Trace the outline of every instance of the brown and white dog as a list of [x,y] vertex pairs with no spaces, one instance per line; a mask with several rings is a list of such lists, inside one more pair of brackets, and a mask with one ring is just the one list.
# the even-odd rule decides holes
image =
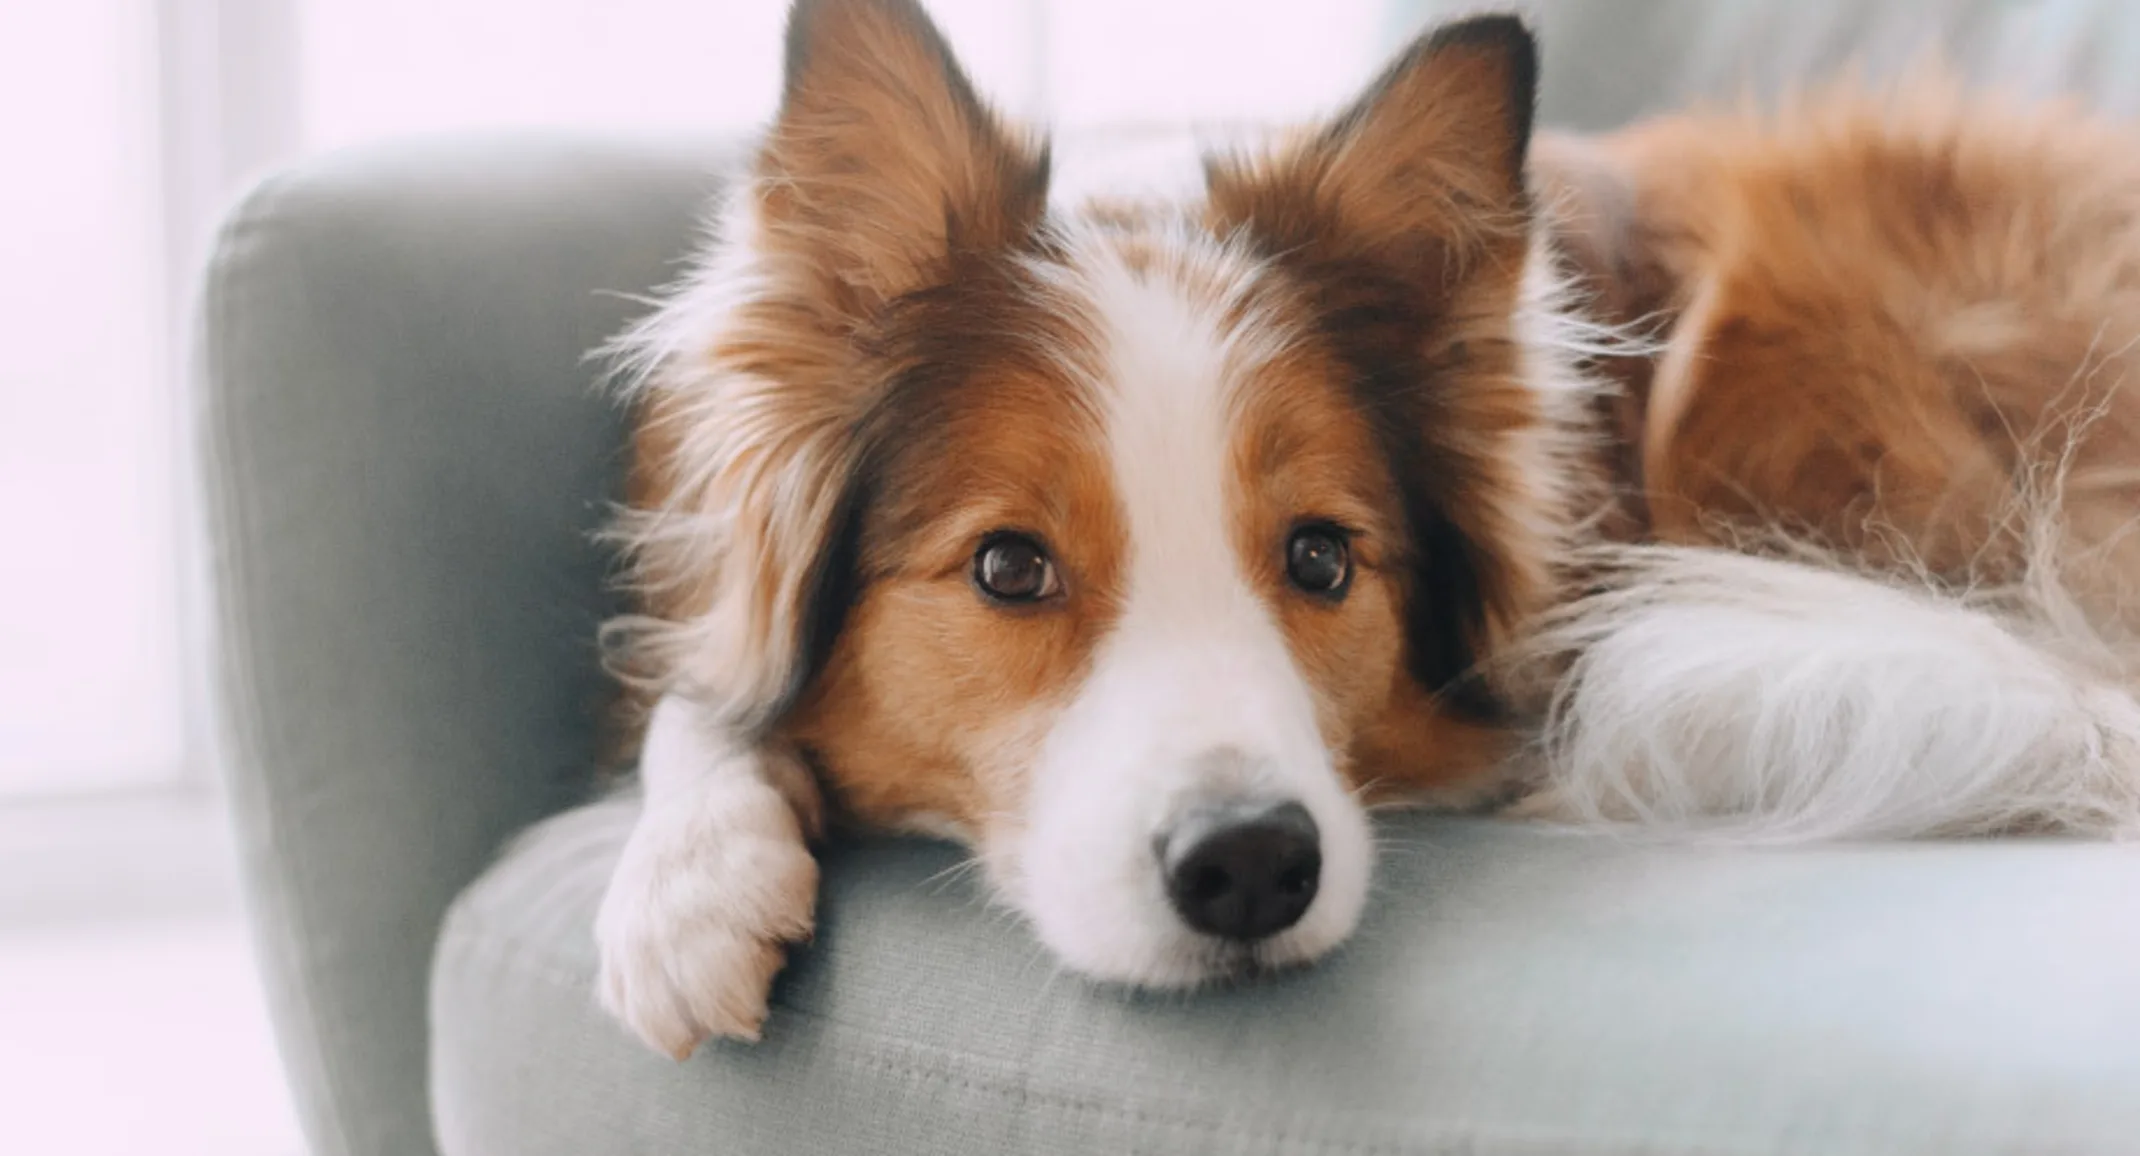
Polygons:
[[[1069,969],[1104,981],[1180,987],[1315,959],[1349,936],[1365,903],[1374,854],[1366,809],[1382,800],[1477,802],[1505,789],[1513,766],[1544,777],[1532,809],[1597,821],[1792,836],[1986,830],[2031,823],[2104,834],[2140,821],[2140,712],[2122,689],[2113,624],[2135,471],[2130,402],[2110,388],[2140,327],[2140,173],[2106,134],[2057,115],[2009,124],[1940,103],[1899,117],[1838,106],[1797,120],[1683,119],[1603,142],[1551,141],[1529,172],[1537,56],[1519,20],[1482,16],[1420,38],[1341,115],[1259,152],[1208,157],[1197,195],[1163,203],[1059,203],[1046,147],[991,114],[912,0],[802,0],[791,14],[783,104],[694,275],[625,343],[637,367],[637,471],[623,532],[643,613],[621,624],[631,670],[652,692],[640,761],[644,803],[597,918],[603,1004],[654,1047],[682,1056],[707,1036],[757,1037],[785,945],[810,935],[822,814],[966,841],[995,888]],[[1823,564],[1720,549],[1713,514],[1827,546]],[[2039,474],[2024,436],[2061,405],[2099,435]],[[2047,546],[2032,497],[2062,497],[2067,530]],[[1640,356],[1597,323],[1662,328]]]
[[1600,140],[1543,139],[1532,163],[1536,183],[1600,321],[1638,325],[1658,337],[1643,356],[1604,361],[1621,388],[1611,404],[1617,525],[1656,543],[1746,550],[1647,548],[1591,550],[1599,590],[1554,610],[1523,639],[1526,656],[1566,659],[1544,732],[1552,808],[1569,817],[1767,839],[2001,832],[2025,827],[2107,835],[2140,832],[2140,714],[2133,697],[2140,588],[2140,352],[2140,154],[2134,133],[2070,106],[1970,95],[1933,70],[1881,87],[1838,83],[1773,112],[1701,112],[1660,118]]

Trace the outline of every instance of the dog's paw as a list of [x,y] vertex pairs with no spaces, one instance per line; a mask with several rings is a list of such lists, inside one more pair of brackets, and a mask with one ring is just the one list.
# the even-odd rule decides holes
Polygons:
[[[600,959],[599,994],[603,1006],[653,1048],[682,1060],[709,1036],[757,1041],[767,1014],[770,989],[789,945],[808,939],[813,927],[819,868],[806,843],[803,816],[763,774],[722,774],[646,810],[630,837],[602,902],[595,927]],[[734,757],[767,758],[762,752]]]

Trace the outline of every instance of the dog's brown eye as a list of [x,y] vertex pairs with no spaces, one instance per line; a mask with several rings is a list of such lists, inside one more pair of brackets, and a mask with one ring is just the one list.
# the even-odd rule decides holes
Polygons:
[[1304,592],[1333,599],[1342,597],[1348,589],[1352,573],[1347,536],[1338,527],[1322,524],[1302,526],[1294,531],[1287,544],[1287,577],[1293,585]]
[[1055,567],[1042,546],[1031,538],[1017,534],[997,534],[984,540],[974,558],[973,581],[983,594],[996,601],[1008,603],[1030,603],[1052,596],[1060,589]]

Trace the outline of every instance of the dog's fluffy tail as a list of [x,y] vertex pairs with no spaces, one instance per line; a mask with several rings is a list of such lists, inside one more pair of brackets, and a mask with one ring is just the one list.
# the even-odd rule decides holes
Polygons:
[[2110,838],[2140,834],[2140,708],[2126,664],[2064,596],[2052,568],[1997,594],[1945,591],[1928,581],[1858,575],[1827,565],[1700,548],[1605,547],[1586,560],[1595,583],[1545,622],[1517,657],[1531,673],[1546,672],[1539,759],[1542,788],[1527,809],[1547,817],[1675,834],[1769,841],[1972,834],[2031,829]]

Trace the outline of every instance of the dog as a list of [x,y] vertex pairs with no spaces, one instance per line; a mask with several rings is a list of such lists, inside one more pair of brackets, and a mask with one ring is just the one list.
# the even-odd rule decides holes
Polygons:
[[[1259,147],[1208,155],[1187,198],[1063,203],[1046,144],[992,114],[913,0],[799,0],[790,15],[781,106],[688,278],[622,340],[635,414],[635,467],[619,529],[638,611],[614,625],[621,665],[645,700],[637,818],[596,917],[602,1005],[653,1048],[683,1058],[707,1037],[758,1039],[786,947],[810,936],[818,870],[809,846],[830,819],[960,840],[1063,965],[1101,982],[1180,988],[1311,962],[1348,938],[1366,901],[1374,857],[1368,809],[1388,802],[1517,810],[1594,823],[1786,836],[1925,833],[2030,824],[2104,834],[2135,824],[2140,718],[2115,666],[2116,503],[2130,500],[2125,400],[2095,401],[2082,449],[2061,459],[2058,550],[1995,499],[2033,475],[2006,430],[2041,421],[2058,389],[2125,360],[2130,181],[2107,132],[2055,118],[1988,127],[1953,109],[1912,120],[1844,109],[1781,125],[1691,117],[1595,142],[1534,134],[1538,50],[1520,19],[1484,15],[1424,33],[1337,116]],[[1734,536],[1729,521],[1794,531],[1785,549]],[[2055,295],[2065,313],[2002,292],[2009,274]],[[1966,189],[1931,173],[1984,154]],[[2035,226],[2070,230],[2033,266]],[[1961,214],[1935,226],[1910,215],[1919,199]]]
[[1595,319],[1654,337],[1636,356],[1605,357],[1617,538],[1649,545],[1592,549],[1593,590],[1550,611],[1517,649],[1555,665],[1543,735],[1548,788],[1528,809],[1588,823],[1762,840],[2047,831],[2108,835],[2140,830],[2140,752],[2134,700],[2133,596],[2140,568],[2140,386],[2131,384],[2140,332],[2140,184],[2131,133],[2069,104],[1970,94],[1938,68],[1917,68],[1884,85],[1842,80],[1784,100],[1780,110],[1714,109],[1661,117],[1601,139],[1545,136],[1532,159],[1535,190]]

